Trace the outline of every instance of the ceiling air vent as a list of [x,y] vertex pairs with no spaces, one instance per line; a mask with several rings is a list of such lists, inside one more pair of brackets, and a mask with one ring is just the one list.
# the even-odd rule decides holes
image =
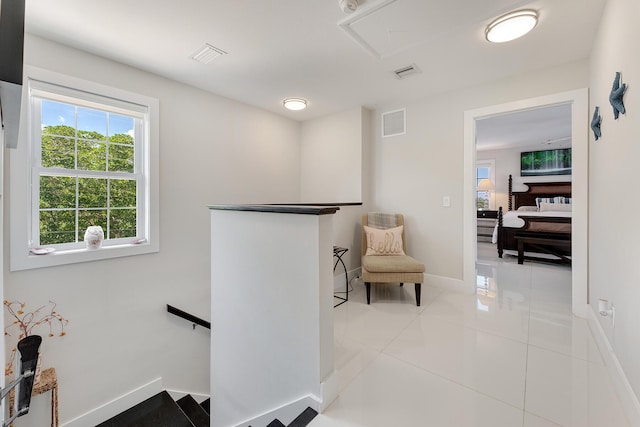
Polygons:
[[421,73],[421,71],[415,64],[411,64],[411,65],[398,69],[394,71],[394,75],[399,79],[403,79],[415,74]]
[[402,109],[383,113],[382,114],[382,137],[388,137],[392,136],[401,135],[406,132],[406,121],[405,116],[406,110]]
[[220,56],[227,54],[228,53],[224,51],[209,44],[205,43],[201,48],[191,55],[191,59],[192,59],[203,64],[208,64]]

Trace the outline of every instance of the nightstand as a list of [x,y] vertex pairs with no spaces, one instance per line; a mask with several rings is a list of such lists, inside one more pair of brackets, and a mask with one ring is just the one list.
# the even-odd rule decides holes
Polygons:
[[477,242],[487,242],[491,243],[494,229],[495,227],[498,214],[498,211],[492,210],[477,210]]

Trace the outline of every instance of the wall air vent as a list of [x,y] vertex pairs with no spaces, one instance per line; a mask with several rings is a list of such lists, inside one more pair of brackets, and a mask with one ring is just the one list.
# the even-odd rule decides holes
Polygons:
[[406,108],[398,110],[382,113],[382,137],[387,137],[401,135],[406,133]]
[[201,48],[191,55],[191,59],[192,59],[203,64],[209,64],[215,59],[223,55],[227,55],[227,52],[213,46],[205,43]]
[[421,73],[421,71],[415,64],[411,64],[411,65],[398,69],[394,71],[394,75],[399,79],[403,79],[415,74]]

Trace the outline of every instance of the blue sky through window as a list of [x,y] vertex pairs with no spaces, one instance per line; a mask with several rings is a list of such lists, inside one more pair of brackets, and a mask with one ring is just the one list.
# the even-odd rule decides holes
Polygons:
[[[103,135],[107,135],[107,120],[110,135],[123,134],[128,134],[133,136],[134,123],[134,119],[130,117],[82,107],[78,107],[77,118],[78,128],[82,130],[93,131],[97,132]],[[67,125],[75,128],[76,124],[76,108],[74,105],[47,100],[42,100],[42,126],[48,126]]]

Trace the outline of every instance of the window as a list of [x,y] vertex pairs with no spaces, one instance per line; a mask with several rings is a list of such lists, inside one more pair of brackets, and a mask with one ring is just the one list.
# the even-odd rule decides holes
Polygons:
[[[27,184],[28,196],[24,205],[14,208],[23,210],[24,228],[12,225],[23,244],[13,245],[14,238],[12,234],[12,270],[130,255],[157,251],[157,160],[157,138],[152,122],[157,114],[157,101],[114,89],[33,69],[32,74],[44,73],[48,80],[32,77],[28,79],[28,137],[21,140],[18,149],[29,173],[26,182],[14,184],[13,173],[21,161],[12,162],[12,197],[20,191],[20,186]],[[99,250],[88,250],[84,242],[84,233],[88,226],[100,226],[104,231],[104,242]],[[12,220],[16,218],[12,199]]]
[[[489,179],[493,183],[495,183],[495,162],[492,160],[485,160],[481,161],[478,161],[476,165],[476,189],[483,179]],[[476,201],[478,210],[487,210],[492,208],[493,203],[490,191],[477,191]]]

